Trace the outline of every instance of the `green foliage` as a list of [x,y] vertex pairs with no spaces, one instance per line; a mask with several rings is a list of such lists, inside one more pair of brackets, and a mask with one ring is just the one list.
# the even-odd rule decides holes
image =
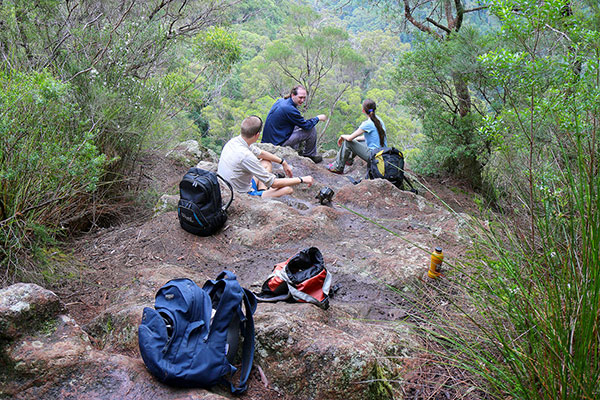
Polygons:
[[481,56],[481,60],[494,84],[502,90],[505,102],[497,114],[487,118],[483,130],[494,145],[494,158],[488,167],[488,177],[503,194],[506,206],[518,211],[514,222],[476,227],[480,235],[473,260],[453,284],[462,285],[466,276],[470,279],[465,287],[477,309],[477,315],[470,314],[470,328],[466,332],[440,327],[451,340],[452,349],[458,352],[455,361],[485,380],[495,398],[558,399],[591,399],[600,397],[600,336],[598,332],[600,309],[600,176],[598,172],[598,122],[600,115],[600,37],[597,27],[574,17],[580,10],[569,10],[573,3],[565,0],[521,1],[493,0],[492,9],[501,20],[503,38],[509,39],[504,46]]
[[235,33],[222,29],[224,28],[214,27],[198,35],[198,46],[196,55],[198,59],[204,59],[205,62],[208,61],[221,68],[225,68],[225,72],[229,72],[229,68],[240,59],[241,53],[241,48]]
[[[202,142],[218,152],[225,141],[239,133],[239,124],[246,115],[255,114],[265,118],[271,106],[280,95],[286,94],[293,85],[300,83],[307,87],[309,94],[308,102],[301,112],[308,118],[320,113],[328,115],[328,121],[317,126],[320,131],[319,145],[324,149],[337,148],[337,137],[341,134],[353,132],[364,117],[361,112],[361,101],[368,96],[373,97],[380,105],[392,142],[398,142],[401,146],[414,147],[415,124],[391,91],[385,91],[385,100],[381,91],[367,92],[372,88],[390,89],[391,64],[408,46],[398,42],[394,34],[380,30],[351,37],[340,22],[323,9],[318,15],[310,8],[297,5],[288,8],[285,23],[281,20],[277,36],[273,38],[266,36],[262,31],[248,30],[257,24],[253,19],[259,15],[267,17],[277,15],[281,11],[269,9],[274,5],[267,3],[256,15],[235,28],[242,46],[242,62],[233,68],[233,75],[223,88],[220,97],[202,109],[203,120],[208,122],[209,128],[203,135]],[[324,17],[328,23],[321,22]]]
[[107,160],[94,143],[98,133],[92,123],[83,119],[81,108],[76,104],[71,86],[57,81],[47,72],[27,74],[8,70],[0,70],[0,173],[0,239],[2,243],[0,257],[3,265],[10,266],[9,273],[17,273],[17,256],[29,247],[48,241],[58,229],[67,224],[92,202],[92,197],[102,177]]
[[198,129],[182,120],[182,110],[192,104],[201,108],[222,85],[223,78],[241,56],[241,49],[234,33],[221,29],[208,29],[223,20],[230,5],[229,1],[198,0],[179,3],[178,13],[171,10],[168,2],[148,4],[143,2],[122,3],[111,0],[95,2],[29,1],[0,2],[0,100],[1,175],[0,202],[0,238],[3,244],[0,256],[0,262],[8,267],[2,281],[9,281],[35,264],[35,257],[44,257],[45,252],[37,250],[60,232],[81,229],[117,213],[126,196],[124,183],[138,160],[140,152],[159,131],[162,145],[174,139],[165,136],[165,127],[181,127],[172,136],[189,131],[197,135]]
[[[476,264],[468,290],[484,320],[478,327],[477,333],[469,332],[469,338],[460,335],[456,344],[468,363],[468,367],[488,381],[498,398],[563,398],[567,399],[598,398],[600,373],[600,338],[597,332],[600,295],[599,275],[600,261],[598,254],[600,241],[598,192],[600,188],[598,176],[589,176],[589,162],[586,155],[588,142],[579,147],[579,158],[573,162],[576,170],[568,169],[539,189],[536,206],[546,212],[533,220],[539,235],[534,243],[515,232],[514,226],[502,225],[491,232],[476,253],[482,262]],[[477,336],[477,344],[469,339]]]
[[[281,38],[268,45],[265,52],[265,60],[278,66],[285,80],[286,87],[290,87],[296,84],[301,84],[307,89],[309,96],[306,102],[306,107],[310,108],[314,101],[324,96],[324,91],[336,95],[339,88],[336,84],[350,82],[363,63],[363,58],[350,46],[348,33],[343,29],[334,25],[326,25],[320,24],[314,11],[307,7],[294,7],[290,19],[283,32]],[[344,72],[336,76],[337,80],[331,78],[335,71]]]
[[[565,14],[566,1],[555,1],[545,2],[542,7],[535,6],[530,2],[494,2],[493,9],[505,23],[502,33],[505,38],[520,45],[501,48],[480,57],[494,86],[501,88],[507,105],[497,115],[487,117],[482,132],[493,140],[496,151],[490,167],[486,172],[500,192],[507,192],[513,186],[532,192],[531,188],[546,185],[547,174],[542,172],[562,168],[562,164],[577,156],[576,145],[581,136],[575,132],[593,132],[595,122],[591,116],[595,112],[598,96],[597,78],[598,64],[598,31],[587,29],[580,20]],[[520,179],[515,179],[514,174],[509,175],[499,167],[503,163],[517,169],[519,165],[526,166]],[[526,17],[507,13],[507,7],[517,7],[531,8],[531,15]],[[562,155],[565,139],[569,144],[565,160]],[[533,199],[530,193],[528,203]],[[562,46],[555,45],[562,42]]]
[[[422,119],[424,140],[421,147],[422,151],[416,161],[416,170],[422,173],[431,174],[445,172],[465,178],[476,187],[481,187],[481,169],[487,162],[490,154],[488,138],[477,130],[494,96],[486,94],[487,82],[480,78],[483,69],[476,58],[490,46],[489,38],[481,36],[473,29],[464,29],[444,41],[424,40],[413,47],[412,51],[404,53],[398,63],[394,79],[397,88],[404,96],[404,104],[416,113]],[[469,99],[467,110],[461,102],[462,90],[468,91]],[[485,96],[474,96],[478,92]]]
[[384,90],[378,89],[371,89],[366,94],[366,98],[376,99],[377,109],[377,114],[384,122],[386,127],[388,142],[401,149],[406,150],[420,146],[422,137],[419,132],[417,125],[414,121],[408,118],[408,113],[402,105],[395,90],[389,89]]
[[[243,26],[245,32],[250,32],[264,36],[268,40],[273,40],[287,17],[291,2],[288,0],[246,0],[233,5],[233,11],[234,17],[233,21],[236,25]],[[255,43],[257,47],[262,47],[259,43]],[[247,43],[244,39],[241,43]]]
[[341,19],[342,22],[350,33],[355,34],[386,30],[397,30],[396,39],[404,43],[409,43],[412,39],[412,35],[404,30],[394,29],[400,25],[400,18],[397,17],[402,14],[397,7],[396,2],[376,0],[367,2],[354,0],[326,0],[324,1],[310,1],[316,9],[321,13],[332,12]]
[[240,47],[234,34],[223,29],[211,27],[223,20],[231,4],[227,1],[197,0],[180,3],[177,13],[171,10],[172,2],[164,2],[151,5],[135,2],[125,5],[112,0],[104,0],[95,3],[46,1],[41,3],[25,1],[4,2],[0,7],[0,40],[3,59],[9,67],[18,70],[39,70],[46,68],[56,77],[73,85],[77,101],[86,117],[94,123],[98,131],[95,143],[102,152],[119,161],[110,164],[109,179],[118,178],[133,165],[148,134],[147,129],[166,113],[171,118],[190,104],[202,104],[219,88],[220,82],[240,56]]

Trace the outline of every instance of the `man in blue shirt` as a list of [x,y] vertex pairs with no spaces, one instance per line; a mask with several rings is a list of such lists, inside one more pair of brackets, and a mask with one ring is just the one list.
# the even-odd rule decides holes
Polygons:
[[313,162],[318,163],[322,161],[322,156],[317,154],[317,134],[315,126],[319,122],[328,119],[325,115],[321,114],[306,121],[297,108],[306,101],[307,92],[305,88],[299,85],[292,88],[289,97],[283,98],[276,101],[269,112],[266,119],[263,131],[262,142],[282,146],[289,146],[297,150],[300,143],[305,142],[302,156],[310,158]]
[[[223,148],[218,165],[218,174],[225,179],[230,182],[235,191],[265,198],[279,197],[293,193],[292,186],[305,183],[310,187],[314,181],[312,176],[293,177],[291,168],[283,158],[258,148],[255,144],[258,140],[262,126],[262,120],[256,116],[250,116],[243,120],[241,126],[241,134],[229,140]],[[272,172],[272,162],[281,163],[287,178],[277,178]]]

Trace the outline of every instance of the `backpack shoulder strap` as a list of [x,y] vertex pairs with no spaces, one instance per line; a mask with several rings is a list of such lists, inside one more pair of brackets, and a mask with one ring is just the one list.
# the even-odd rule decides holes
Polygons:
[[234,192],[232,186],[228,181],[218,174],[215,175],[224,182],[228,187],[230,191],[231,195],[230,199],[226,205],[221,209],[224,211],[226,211],[228,209],[232,202],[234,197]]
[[[227,381],[233,394],[240,394],[247,390],[247,382],[253,362],[255,343],[253,315],[256,309],[257,301],[253,294],[240,286],[234,274],[228,271],[224,271],[214,280],[207,281],[203,287],[209,294],[218,296],[218,302],[217,309],[210,328],[209,341],[218,342],[226,342],[227,338],[228,327],[231,321],[230,314],[237,313],[240,320],[241,333],[244,338],[242,354],[242,369],[239,384],[235,387],[232,382]],[[245,316],[242,310],[242,303],[246,310]],[[235,372],[235,367],[231,369]]]
[[234,274],[228,271],[224,271],[214,280],[206,281],[203,288],[210,296],[213,301],[213,308],[217,302],[216,311],[211,324],[211,339],[218,341],[226,339],[226,333],[230,320],[226,317],[241,304],[243,295],[242,290],[238,283]]
[[242,363],[239,382],[236,388],[230,381],[230,389],[233,394],[241,394],[247,390],[247,384],[253,363],[255,344],[255,340],[253,314],[256,311],[257,301],[253,293],[243,288],[244,293],[243,298],[244,307],[246,311],[245,318],[243,322],[241,331],[244,338],[242,352]]

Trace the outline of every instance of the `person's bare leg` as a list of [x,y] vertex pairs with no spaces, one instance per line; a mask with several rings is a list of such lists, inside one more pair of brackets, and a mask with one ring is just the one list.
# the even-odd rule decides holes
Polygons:
[[285,187],[278,188],[276,189],[274,188],[270,188],[264,191],[261,197],[264,198],[273,198],[280,197],[286,195],[291,195],[294,191],[292,187],[287,186]]
[[[264,160],[260,160],[261,165],[269,172],[271,173],[272,171],[272,164],[270,161]],[[255,177],[255,178],[254,178],[257,183],[257,190],[267,190],[267,188],[265,184],[260,181]]]

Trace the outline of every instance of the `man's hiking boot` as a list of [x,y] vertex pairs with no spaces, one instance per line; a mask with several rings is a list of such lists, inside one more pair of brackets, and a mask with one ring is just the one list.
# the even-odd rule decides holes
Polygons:
[[337,174],[343,174],[343,171],[336,170],[333,165],[334,164],[328,164],[327,169],[331,172]]
[[316,164],[321,163],[323,159],[322,156],[317,154],[318,155],[310,156],[306,156],[309,158]]

